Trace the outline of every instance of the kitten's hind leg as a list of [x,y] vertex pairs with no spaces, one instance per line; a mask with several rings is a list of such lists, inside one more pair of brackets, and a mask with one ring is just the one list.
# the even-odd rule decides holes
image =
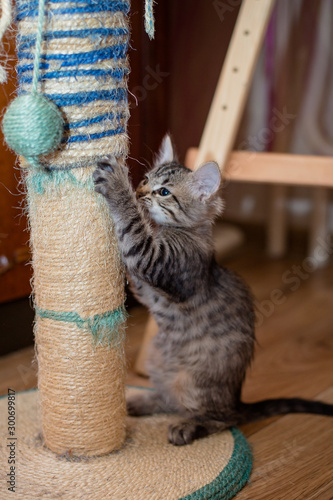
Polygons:
[[223,422],[212,420],[206,420],[201,417],[196,418],[194,417],[169,426],[168,433],[168,441],[174,445],[179,446],[191,444],[193,441],[224,430],[230,426]]
[[173,411],[167,404],[157,391],[154,390],[150,391],[145,391],[141,394],[142,393],[131,395],[126,398],[127,409],[128,415],[135,416],[140,416],[151,415],[157,413],[169,413]]

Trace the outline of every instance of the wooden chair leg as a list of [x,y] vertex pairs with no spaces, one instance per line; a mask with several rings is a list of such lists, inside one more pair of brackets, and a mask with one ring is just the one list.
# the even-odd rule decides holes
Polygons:
[[[316,265],[320,267],[324,266],[327,262],[330,256],[328,249],[327,251],[328,246],[319,243],[326,240],[328,233],[329,235],[328,220],[328,213],[330,192],[328,188],[320,187],[318,188],[314,188],[312,198],[313,202],[312,215],[310,223],[309,236],[309,257],[315,260]],[[318,249],[320,246],[320,252]]]
[[202,136],[196,160],[196,167],[200,166],[205,160],[216,160],[222,171],[233,146],[243,112],[252,77],[275,0],[243,0],[225,59]]
[[267,252],[270,257],[277,258],[283,256],[286,251],[287,229],[286,204],[288,187],[284,185],[274,185],[269,189],[271,198],[269,202],[270,204],[267,225]]

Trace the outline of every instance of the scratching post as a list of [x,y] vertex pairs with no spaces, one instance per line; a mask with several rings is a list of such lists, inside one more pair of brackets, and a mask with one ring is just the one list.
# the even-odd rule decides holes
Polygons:
[[[105,454],[122,446],[125,436],[124,364],[123,352],[124,322],[124,278],[109,212],[104,200],[94,192],[92,173],[96,167],[96,161],[106,154],[112,154],[121,161],[127,156],[128,142],[125,129],[128,117],[126,77],[129,71],[126,57],[129,34],[127,15],[129,8],[128,1],[92,0],[72,2],[49,0],[44,5],[41,43],[38,90],[58,106],[64,119],[65,131],[60,147],[36,165],[22,160],[26,175],[34,274],[33,285],[36,310],[35,340],[39,371],[39,387],[42,431],[46,445],[54,452],[88,456]],[[16,4],[18,27],[18,56],[19,94],[30,92],[33,79],[33,57],[36,46],[38,3],[18,0]]]

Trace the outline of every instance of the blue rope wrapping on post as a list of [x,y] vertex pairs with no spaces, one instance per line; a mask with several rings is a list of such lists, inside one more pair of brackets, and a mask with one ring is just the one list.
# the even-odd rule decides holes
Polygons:
[[[47,167],[49,171],[57,169],[65,170],[92,165],[108,151],[113,150],[116,156],[123,156],[123,151],[127,149],[126,127],[129,115],[127,99],[127,79],[129,72],[127,57],[129,42],[129,29],[120,23],[112,25],[113,16],[121,14],[125,15],[129,13],[130,5],[128,1],[102,0],[77,0],[73,1],[45,0],[45,17],[53,23],[47,23],[47,28],[42,34],[42,47],[40,58],[38,82],[42,93],[61,108],[65,121],[65,132],[60,149],[47,158]],[[19,86],[18,93],[20,95],[30,91],[33,77],[33,62],[36,43],[36,29],[31,29],[30,34],[18,34],[17,45],[19,62],[17,69]],[[35,24],[38,13],[38,1],[16,0],[16,21]],[[55,80],[62,87],[61,92],[55,92]],[[76,48],[73,52],[68,51],[68,46]],[[89,149],[84,147],[84,143],[90,143]],[[109,138],[114,138],[111,144]]]

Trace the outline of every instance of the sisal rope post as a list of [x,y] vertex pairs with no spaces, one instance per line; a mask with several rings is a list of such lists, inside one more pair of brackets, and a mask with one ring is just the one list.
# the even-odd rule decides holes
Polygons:
[[[97,161],[106,154],[112,154],[120,161],[124,161],[128,151],[126,128],[128,117],[127,91],[129,27],[128,22],[129,2],[108,0],[64,1],[46,0],[44,5],[37,90],[61,110],[65,130],[60,147],[44,158],[22,160],[26,180],[34,274],[33,283],[36,316],[35,333],[42,428],[45,444],[56,453],[88,456],[105,454],[121,447],[125,439],[124,356],[123,350],[124,330],[124,275],[108,208],[104,200],[94,192],[92,176]],[[38,37],[38,3],[16,0],[16,6],[19,91],[20,96],[31,92],[34,79],[33,63]]]

